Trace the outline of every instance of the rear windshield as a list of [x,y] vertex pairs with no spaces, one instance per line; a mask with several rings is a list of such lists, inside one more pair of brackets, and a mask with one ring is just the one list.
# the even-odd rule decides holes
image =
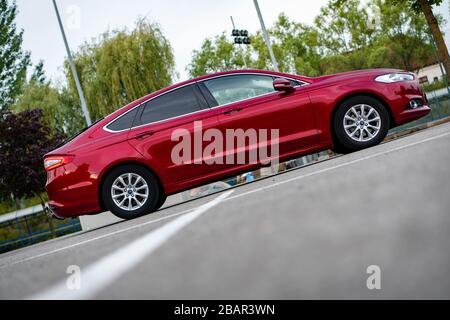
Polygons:
[[99,122],[104,119],[104,117],[97,120],[89,126],[86,127],[81,130],[72,136],[66,139],[62,142],[54,147],[54,149],[61,147],[73,140],[81,134]]

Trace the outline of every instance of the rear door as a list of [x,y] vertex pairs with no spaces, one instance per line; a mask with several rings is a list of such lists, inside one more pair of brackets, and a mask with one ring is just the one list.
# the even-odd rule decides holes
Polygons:
[[[210,109],[205,99],[199,90],[198,85],[194,83],[176,89],[156,97],[146,102],[131,129],[128,136],[129,141],[147,160],[150,166],[163,173],[173,181],[181,181],[191,179],[207,173],[213,170],[213,166],[208,166],[201,161],[202,155],[194,154],[194,123],[201,121],[202,130],[217,127],[218,121],[214,111]],[[190,161],[180,163],[179,157],[173,158],[173,150],[178,145],[187,138],[190,142]],[[186,132],[187,136],[183,138],[178,134],[176,142],[171,139],[176,132]],[[188,155],[182,151],[175,153],[184,157]],[[200,149],[203,149],[203,142],[201,141]],[[194,159],[197,155],[201,159]]]

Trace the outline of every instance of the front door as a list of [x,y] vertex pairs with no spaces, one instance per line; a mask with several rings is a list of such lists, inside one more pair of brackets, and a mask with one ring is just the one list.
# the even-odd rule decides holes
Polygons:
[[[211,79],[202,82],[217,102],[218,117],[222,131],[226,136],[226,131],[234,130],[247,133],[247,160],[251,160],[248,151],[257,149],[262,145],[270,145],[270,140],[273,136],[274,130],[278,130],[279,140],[279,156],[288,154],[318,143],[319,137],[308,93],[305,86],[295,80],[291,80],[291,84],[295,87],[295,91],[291,93],[278,92],[274,90],[273,83],[274,77],[270,75],[256,74],[236,74]],[[231,149],[227,147],[227,153],[235,153],[234,158],[237,162],[237,156],[242,150],[235,148]],[[257,144],[254,143],[254,139],[250,139],[249,130],[255,130],[258,135]],[[266,129],[267,135],[263,134]],[[266,154],[270,155],[269,149]]]

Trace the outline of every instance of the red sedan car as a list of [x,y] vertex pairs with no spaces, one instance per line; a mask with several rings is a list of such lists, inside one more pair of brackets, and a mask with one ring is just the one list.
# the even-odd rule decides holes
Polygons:
[[[391,69],[376,69],[356,71],[314,78],[260,70],[240,70],[208,75],[177,84],[144,97],[120,109],[101,120],[44,157],[45,167],[48,173],[47,188],[50,208],[55,216],[64,218],[97,213],[109,210],[119,218],[129,219],[153,212],[162,206],[167,196],[184,190],[262,167],[262,162],[227,163],[217,162],[211,164],[199,155],[186,153],[193,161],[173,161],[173,150],[179,142],[173,139],[174,132],[184,132],[194,137],[196,123],[201,122],[202,130],[212,130],[225,136],[230,129],[246,131],[272,129],[277,129],[277,160],[282,161],[331,148],[339,153],[347,153],[380,144],[390,128],[419,118],[431,112],[415,74]],[[245,148],[225,148],[215,154],[214,158],[230,156],[267,145],[270,139],[266,135],[265,141],[247,142]],[[204,146],[208,143],[203,139],[199,146]]]

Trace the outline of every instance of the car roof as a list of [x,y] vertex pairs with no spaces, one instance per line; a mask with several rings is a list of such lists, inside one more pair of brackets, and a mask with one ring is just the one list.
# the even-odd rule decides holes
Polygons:
[[212,78],[228,75],[241,74],[261,74],[285,77],[305,82],[310,82],[308,77],[301,76],[290,74],[271,71],[267,70],[247,69],[242,69],[238,70],[233,70],[209,74],[194,78],[181,82],[177,83],[156,91],[148,94],[120,108],[106,117],[102,122],[102,125],[109,122],[113,119],[127,112],[133,108],[139,105],[148,100],[165,93],[190,84],[206,80]]
[[195,82],[204,81],[208,79],[227,75],[242,74],[261,74],[277,76],[290,78],[301,81],[309,82],[309,78],[307,77],[290,74],[272,71],[267,70],[249,69],[240,69],[238,70],[233,70],[215,73],[208,74],[180,82],[151,93],[131,103],[130,105],[138,102],[138,104],[153,97],[161,94],[167,91],[171,91],[175,89]]

